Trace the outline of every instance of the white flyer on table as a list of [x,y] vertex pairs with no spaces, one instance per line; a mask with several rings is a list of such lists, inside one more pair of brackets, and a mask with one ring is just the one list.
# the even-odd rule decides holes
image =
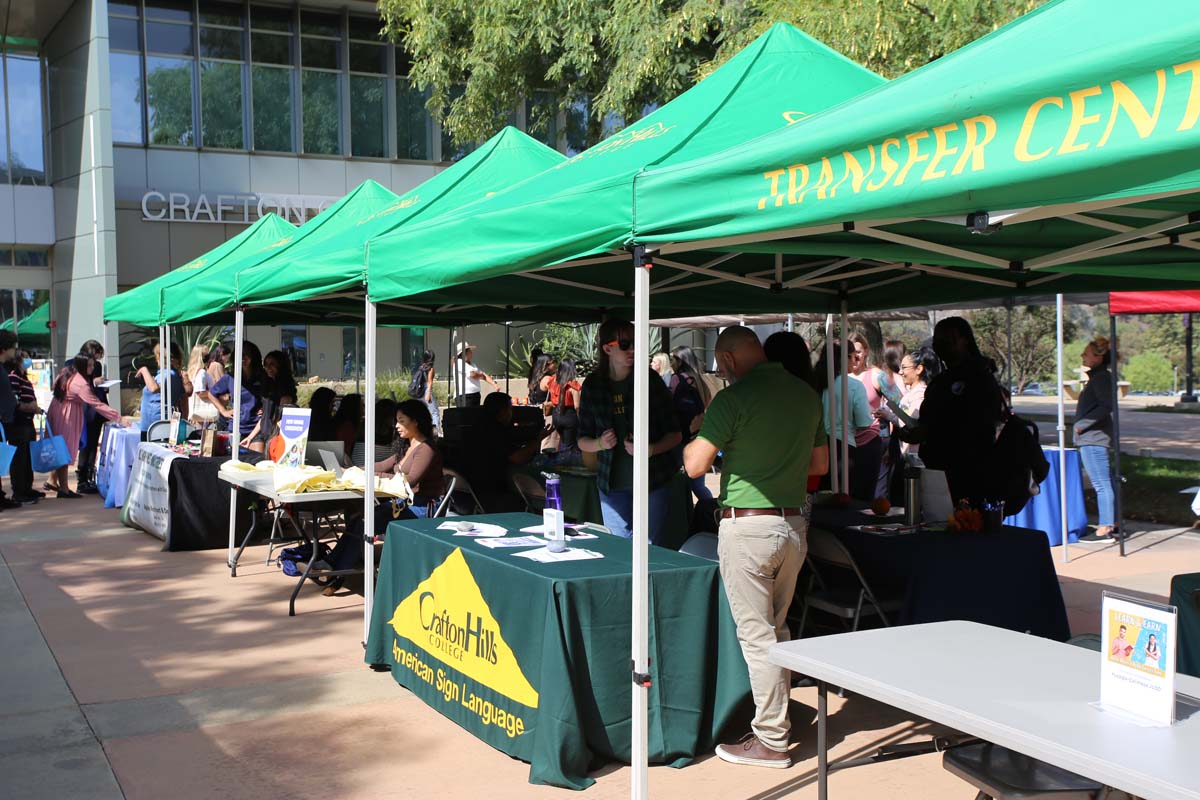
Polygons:
[[1102,601],[1102,633],[1100,706],[1139,718],[1149,724],[1169,727],[1175,720],[1175,678],[1177,622],[1176,608],[1105,592]]
[[[579,524],[568,524],[564,526],[565,528],[568,541],[574,540],[591,539],[595,539],[599,537],[594,534],[582,531]],[[520,529],[520,533],[534,534],[548,538],[543,524],[539,524]]]
[[540,537],[528,536],[523,537],[485,538],[476,539],[477,543],[486,547],[494,549],[499,548],[532,547],[539,547],[543,546],[543,541]]
[[541,563],[549,563],[597,559],[604,558],[602,554],[579,548],[569,548],[560,552],[554,552],[545,547],[534,550],[530,550],[515,554],[515,556],[525,558]]

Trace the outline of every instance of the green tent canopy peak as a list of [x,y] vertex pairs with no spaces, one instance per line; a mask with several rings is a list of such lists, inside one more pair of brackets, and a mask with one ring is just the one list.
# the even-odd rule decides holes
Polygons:
[[156,327],[165,321],[162,314],[162,290],[197,278],[227,262],[237,261],[264,249],[287,241],[296,234],[297,228],[274,213],[268,213],[241,232],[210,251],[144,284],[108,298],[104,302],[104,319],[147,327]]

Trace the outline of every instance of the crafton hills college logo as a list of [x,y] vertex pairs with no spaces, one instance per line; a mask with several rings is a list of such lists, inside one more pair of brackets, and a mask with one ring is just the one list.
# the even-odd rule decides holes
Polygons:
[[[467,564],[461,548],[456,549],[397,606],[389,623],[396,633],[430,656],[482,685],[523,706],[536,709],[539,701],[538,693],[524,675],[513,651],[507,644]],[[443,683],[446,679],[441,669],[435,679],[431,669],[400,648],[398,641],[393,650],[397,663],[412,669],[417,676],[434,685]],[[464,688],[459,700],[469,707],[477,700]],[[457,697],[461,690],[450,685]]]

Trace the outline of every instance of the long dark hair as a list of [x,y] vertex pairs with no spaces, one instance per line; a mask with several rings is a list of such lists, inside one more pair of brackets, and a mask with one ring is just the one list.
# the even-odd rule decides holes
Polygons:
[[[815,370],[815,387],[819,393],[829,389],[828,368],[828,349],[822,348]],[[835,342],[832,346],[834,370],[834,378],[842,375],[846,369],[846,361],[843,355],[840,343]]]
[[482,401],[482,409],[479,420],[480,426],[500,428],[499,413],[506,408],[512,408],[512,397],[505,392],[492,392]]
[[434,437],[432,417],[428,407],[421,400],[409,399],[401,402],[396,409],[397,414],[402,413],[407,417],[415,422],[421,434],[431,445]]
[[427,349],[423,351],[421,361],[417,368],[423,370],[427,371],[433,367],[435,362],[435,353],[431,350]]
[[763,345],[764,352],[769,361],[780,363],[790,373],[816,389],[817,383],[813,369],[810,351],[806,342],[800,334],[788,331],[778,331],[767,338]]
[[952,316],[939,320],[935,328],[935,338],[938,329],[954,332],[967,342],[968,357],[982,361],[986,369],[994,375],[998,372],[997,366],[993,360],[983,355],[979,348],[972,328],[965,318],[958,316]]
[[217,344],[209,352],[206,360],[206,364],[211,364],[218,361],[224,368],[225,359],[232,355],[232,350],[224,344]]
[[674,361],[674,369],[677,374],[690,376],[705,408],[711,403],[711,393],[703,378],[703,371],[698,358],[692,349],[686,345],[677,347],[672,351],[671,356]]
[[395,451],[399,445],[396,440],[398,436],[395,431],[395,416],[397,408],[397,403],[389,398],[381,398],[376,402],[375,411],[375,440],[376,446],[389,446]]
[[275,379],[276,384],[285,385],[294,385],[295,383],[290,359],[280,350],[274,350],[267,353],[264,359],[273,359],[277,365],[277,375]]
[[883,362],[891,373],[898,375],[903,358],[907,355],[907,349],[903,341],[891,339],[884,342]]
[[629,333],[629,338],[633,338],[634,327],[632,323],[626,320],[618,318],[609,318],[600,325],[597,338],[597,369],[593,372],[600,375],[604,380],[608,380],[610,368],[609,359],[603,348],[606,344],[619,339],[622,333]]
[[548,368],[554,359],[549,354],[541,353],[533,361],[527,377],[527,381],[529,390],[533,391],[538,389],[542,378],[548,374]]
[[556,377],[556,381],[559,387],[559,397],[557,405],[558,408],[563,408],[567,396],[569,384],[577,380],[578,375],[574,359],[566,357],[560,362]]
[[92,358],[84,353],[78,353],[57,376],[53,386],[53,397],[60,402],[65,402],[67,387],[72,378],[78,374],[89,375],[91,367]]

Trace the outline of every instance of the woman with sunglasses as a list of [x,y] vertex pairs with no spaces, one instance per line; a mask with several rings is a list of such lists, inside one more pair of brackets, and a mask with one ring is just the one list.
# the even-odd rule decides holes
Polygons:
[[[638,361],[633,346],[634,326],[627,321],[611,319],[600,325],[597,367],[583,383],[578,414],[578,445],[582,451],[599,453],[597,481],[604,523],[614,534],[627,538],[632,537],[633,497],[633,466],[634,365]],[[668,509],[669,494],[668,483],[680,467],[676,449],[682,440],[669,391],[656,373],[649,382],[649,540],[655,543],[663,532]]]

